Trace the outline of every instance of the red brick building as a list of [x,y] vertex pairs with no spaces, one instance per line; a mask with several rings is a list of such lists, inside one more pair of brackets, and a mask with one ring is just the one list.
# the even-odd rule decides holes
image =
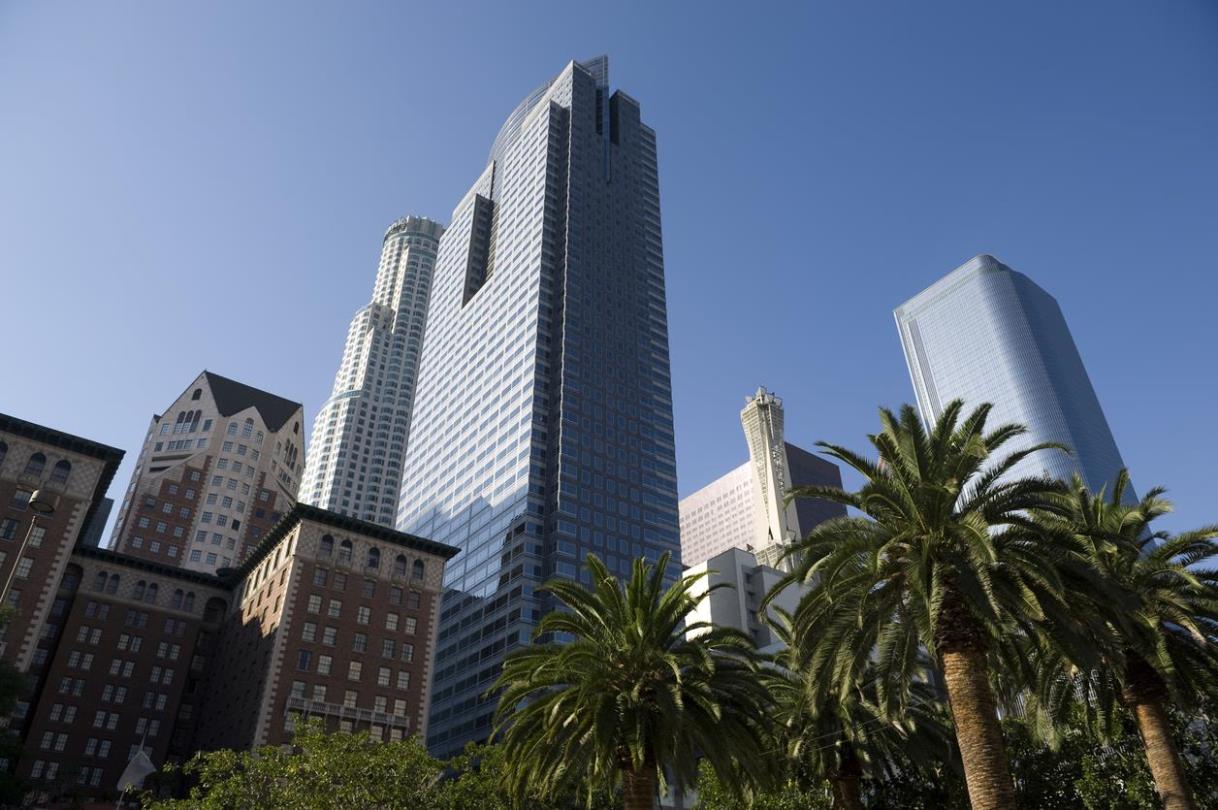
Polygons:
[[[32,786],[35,798],[54,805],[70,796],[113,796],[122,771],[141,746],[156,765],[185,759],[199,749],[238,748],[287,742],[298,716],[321,717],[332,729],[367,730],[384,740],[425,732],[443,569],[457,549],[307,505],[295,505],[262,538],[240,567],[206,573],[76,542],[120,461],[122,452],[0,414],[0,574],[15,573],[9,599],[19,612],[6,630],[4,658],[32,675],[33,690],[16,710],[11,729],[23,737],[23,755],[9,766]],[[31,520],[30,493],[54,501],[55,513]],[[31,539],[23,553],[16,550],[27,534]]]

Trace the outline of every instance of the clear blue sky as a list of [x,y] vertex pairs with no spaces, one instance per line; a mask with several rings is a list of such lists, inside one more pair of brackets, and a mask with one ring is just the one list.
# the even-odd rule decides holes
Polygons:
[[685,495],[740,462],[747,453],[736,416],[745,395],[763,383],[786,399],[790,439],[804,445],[823,438],[862,447],[878,406],[913,399],[890,309],[975,253],[990,252],[1046,287],[1061,303],[1136,484],[1166,483],[1179,503],[1174,529],[1218,520],[1214,494],[1218,435],[1209,429],[1218,393],[1215,257],[1218,253],[1218,6],[1208,0],[986,3],[728,3],[227,3],[0,3],[0,410],[125,448],[129,455],[110,494],[120,497],[151,414],[164,407],[204,367],[303,402],[309,423],[329,390],[350,316],[370,295],[382,231],[408,211],[443,220],[483,167],[493,134],[516,102],[570,59],[610,53],[612,82],[640,100],[659,141],[680,489]]

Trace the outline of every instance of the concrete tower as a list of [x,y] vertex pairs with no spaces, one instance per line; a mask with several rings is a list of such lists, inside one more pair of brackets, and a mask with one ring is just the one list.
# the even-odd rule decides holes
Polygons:
[[372,300],[357,311],[350,325],[342,359],[329,399],[322,406],[315,419],[300,499],[322,508],[392,527],[395,519],[419,361],[432,284],[432,275],[443,226],[426,219],[410,216],[392,223],[384,237]]

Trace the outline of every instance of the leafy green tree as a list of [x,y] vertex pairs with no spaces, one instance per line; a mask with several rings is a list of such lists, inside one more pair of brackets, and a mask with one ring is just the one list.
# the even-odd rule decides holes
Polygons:
[[298,727],[291,747],[266,746],[253,751],[224,750],[200,753],[180,767],[181,774],[194,783],[185,799],[161,800],[147,795],[144,806],[153,810],[236,810],[255,807],[271,810],[394,810],[423,810],[435,807],[441,765],[429,756],[419,741],[412,737],[402,741],[376,742],[367,734],[327,734],[318,722],[303,722]]
[[[462,753],[446,762],[446,776],[438,786],[435,810],[514,810],[514,799],[505,786],[506,782],[507,759],[503,745],[470,743]],[[547,800],[534,795],[528,796],[524,803],[530,810],[569,810],[584,806],[583,797],[573,789],[566,794]],[[592,797],[591,810],[609,810],[620,805],[619,797],[601,790]]]
[[724,780],[705,762],[700,768],[696,790],[699,810],[829,810],[833,805],[828,783],[822,779],[816,784],[807,784],[801,787],[793,779],[763,789],[746,798],[741,796],[738,791],[724,784]]
[[[530,793],[549,798],[578,785],[587,793],[621,786],[626,810],[650,810],[659,785],[670,775],[677,785],[693,785],[700,756],[717,771],[759,777],[770,774],[773,763],[763,750],[766,695],[757,676],[757,655],[748,637],[734,630],[687,622],[699,599],[690,593],[698,578],[689,575],[666,589],[663,578],[670,558],[665,553],[655,565],[636,559],[628,582],[620,582],[594,554],[586,558],[592,589],[564,580],[551,581],[544,587],[562,603],[562,608],[544,616],[537,628],[538,642],[509,655],[494,688],[502,689],[496,720],[496,736],[502,735],[508,766],[508,785],[521,803]],[[738,779],[732,789],[744,789]]]
[[1035,534],[1015,531],[1029,524],[1028,510],[1050,507],[1065,485],[1043,478],[1009,478],[1017,463],[1033,454],[1057,448],[1043,443],[999,456],[1004,445],[1027,431],[1020,425],[1006,425],[986,432],[990,404],[982,405],[961,421],[962,402],[949,404],[928,434],[912,406],[903,406],[899,416],[882,408],[880,433],[868,437],[879,456],[875,462],[838,445],[820,443],[826,452],[862,474],[865,482],[856,493],[833,487],[799,487],[793,494],[841,503],[862,513],[822,523],[792,549],[796,567],[791,579],[810,585],[796,612],[796,632],[810,651],[812,674],[823,681],[844,686],[859,682],[863,669],[874,664],[880,702],[907,700],[909,683],[926,679],[924,649],[946,691],[973,810],[1013,810],[1016,800],[990,678],[1005,636],[1034,629],[1067,649],[1087,649],[1071,612],[1063,567],[1076,564],[1077,550],[1059,543],[1039,542]]
[[1112,714],[1113,697],[1119,697],[1135,718],[1159,795],[1166,810],[1190,810],[1196,806],[1171,729],[1168,708],[1172,702],[1184,707],[1208,695],[1218,695],[1218,570],[1197,567],[1218,557],[1218,524],[1176,535],[1152,529],[1155,520],[1173,510],[1161,487],[1153,489],[1134,506],[1124,503],[1130,476],[1122,469],[1109,496],[1093,494],[1076,475],[1067,493],[1058,496],[1055,508],[1037,511],[1036,533],[1080,542],[1103,579],[1120,590],[1116,597],[1083,600],[1095,621],[1094,635],[1107,640],[1108,658],[1103,669],[1079,670],[1047,649],[1038,664],[1042,669],[1038,694],[1050,713],[1057,714],[1083,694],[1082,706],[1101,723]]
[[910,683],[910,700],[899,706],[882,703],[873,666],[861,671],[858,683],[845,684],[820,680],[811,661],[812,651],[803,645],[804,639],[794,632],[791,616],[779,608],[771,625],[784,647],[760,673],[774,704],[771,714],[777,749],[786,755],[789,781],[807,792],[828,780],[836,809],[855,810],[862,807],[864,778],[877,780],[912,770],[932,772],[952,760],[945,709],[927,683]]

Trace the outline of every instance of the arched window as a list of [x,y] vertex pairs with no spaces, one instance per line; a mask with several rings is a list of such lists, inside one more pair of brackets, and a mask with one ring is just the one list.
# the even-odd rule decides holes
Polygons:
[[155,604],[157,600],[159,590],[159,586],[155,583],[151,583],[148,587],[145,599],[145,601],[151,604]]
[[187,592],[185,599],[185,609],[188,611],[193,611],[195,602],[195,596],[194,592]]
[[415,580],[423,580],[425,575],[425,565],[423,561],[416,559],[413,564],[412,569],[412,578]]
[[319,552],[319,556],[330,558],[333,554],[334,548],[334,538],[328,534],[323,536],[320,542]]
[[8,448],[7,444],[0,440],[0,464],[2,464],[7,454]]
[[253,434],[253,428],[254,426],[252,418],[247,418],[244,423],[242,430],[242,436],[245,438],[250,438]]
[[54,466],[49,479],[51,483],[66,484],[71,471],[71,463],[65,459],[57,462]]
[[180,609],[183,603],[184,593],[181,589],[175,589],[172,596],[171,603],[171,608]]
[[407,559],[404,555],[400,554],[396,556],[394,563],[393,574],[399,576],[406,576],[407,572]]
[[40,451],[31,455],[24,469],[24,475],[36,477],[41,476],[45,466],[46,458]]
[[118,574],[111,574],[109,576],[105,591],[108,594],[116,594],[118,590],[120,580]]
[[192,393],[191,400],[199,400],[201,396],[201,389],[196,388]]
[[106,590],[107,582],[107,575],[103,570],[96,575],[93,589],[98,592],[103,592]]
[[366,568],[373,570],[379,569],[380,561],[380,552],[378,548],[372,547],[367,551]]
[[147,587],[146,581],[141,580],[136,583],[133,592],[133,598],[138,601],[143,601]]
[[338,557],[339,561],[346,562],[350,562],[352,558],[352,544],[350,540],[343,539],[340,544]]

